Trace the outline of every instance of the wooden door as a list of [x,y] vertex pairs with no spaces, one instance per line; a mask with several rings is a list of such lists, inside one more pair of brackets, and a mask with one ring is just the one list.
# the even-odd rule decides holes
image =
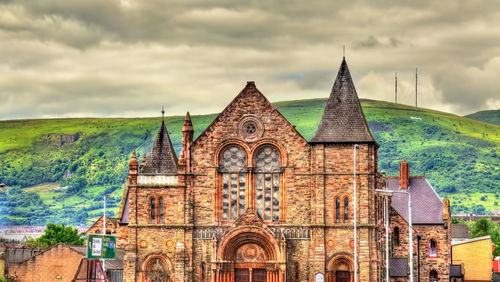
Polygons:
[[350,282],[350,273],[347,271],[336,271],[336,282]]
[[252,276],[252,282],[266,282],[267,280],[267,274],[266,269],[253,269]]
[[245,268],[239,268],[235,269],[235,282],[250,282],[250,280],[249,269]]

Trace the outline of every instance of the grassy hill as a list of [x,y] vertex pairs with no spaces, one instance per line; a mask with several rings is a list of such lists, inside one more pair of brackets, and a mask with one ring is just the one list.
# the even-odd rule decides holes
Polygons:
[[464,116],[471,119],[472,119],[486,122],[498,125],[500,125],[500,109],[498,110],[493,110],[481,111],[468,115]]
[[[48,221],[57,223],[88,224],[101,214],[103,195],[112,193],[107,203],[113,213],[118,207],[123,184],[128,171],[127,163],[133,148],[141,155],[149,151],[160,124],[161,118],[100,119],[83,118],[77,119],[21,120],[0,121],[0,182],[12,187],[0,190],[0,225],[11,224],[44,224]],[[398,165],[403,158],[410,162],[412,175],[424,174],[441,196],[451,198],[453,211],[484,213],[498,208],[500,175],[500,126],[482,122],[446,113],[373,100],[363,100],[362,105],[370,127],[379,145],[379,169],[390,175],[397,175]],[[326,99],[314,99],[274,103],[279,110],[308,140],[314,134],[324,109]],[[183,116],[174,116],[164,118],[174,146],[179,154]],[[192,116],[196,136],[209,125],[216,115]]]

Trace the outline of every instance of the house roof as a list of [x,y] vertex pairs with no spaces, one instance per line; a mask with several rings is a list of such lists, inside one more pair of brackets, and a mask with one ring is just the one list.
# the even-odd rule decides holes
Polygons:
[[[116,255],[115,259],[111,260],[106,260],[106,269],[113,269],[117,270],[119,269],[123,270],[123,268],[124,262],[123,264],[125,253],[125,249],[117,248],[115,254]],[[79,253],[85,257],[86,255],[86,247],[84,246],[67,246],[69,247],[73,250]]]
[[452,224],[451,227],[451,235],[452,239],[462,239],[466,238],[466,239],[470,238],[470,228],[465,224]]
[[[444,224],[443,217],[443,202],[432,187],[428,182],[425,177],[410,177],[409,184],[407,191],[410,193],[412,201],[412,224]],[[408,223],[408,196],[401,193],[394,193],[392,197],[391,205]],[[397,191],[402,191],[399,178],[388,178],[386,182],[388,190]]]
[[164,122],[163,120],[153,145],[150,153],[147,157],[146,161],[142,168],[140,172],[142,174],[177,174],[177,157],[172,145],[167,129]]
[[376,142],[370,131],[360,104],[357,93],[348,68],[345,57],[342,62],[324,111],[323,115],[316,132],[309,142],[314,143],[327,143]]
[[408,260],[405,258],[390,258],[389,261],[389,267],[390,265],[389,271],[389,275],[392,277],[407,277]]
[[472,239],[470,239],[463,241],[457,242],[453,242],[452,245],[453,246],[464,244],[471,243],[484,240],[490,240],[491,242],[491,238],[490,235],[486,235],[488,236],[477,237]]

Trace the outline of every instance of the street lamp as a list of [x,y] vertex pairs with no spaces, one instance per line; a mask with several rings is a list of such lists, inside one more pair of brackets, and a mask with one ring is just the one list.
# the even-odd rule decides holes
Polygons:
[[[103,235],[104,237],[107,233],[106,232],[106,201],[109,197],[109,194],[108,194],[104,196],[103,215]],[[102,262],[104,274],[104,276],[106,271],[105,266],[105,261],[103,258]]]
[[[409,233],[409,250],[410,272],[410,282],[414,282],[413,265],[413,248],[412,225],[412,207],[411,194],[406,191],[396,191],[380,189],[375,189],[376,194],[385,196],[385,207],[384,214],[385,212],[385,217],[388,217],[388,199],[387,197],[397,193],[402,194],[406,194],[408,197],[408,211],[409,217],[408,215]],[[388,243],[388,230],[389,220],[390,219],[386,218],[385,222],[386,224],[386,278],[389,282],[389,266]]]
[[354,220],[354,282],[358,282],[358,274],[357,247],[357,195],[356,190],[357,192],[356,185],[356,160],[357,150],[360,146],[358,144],[354,144],[353,159],[353,188]]

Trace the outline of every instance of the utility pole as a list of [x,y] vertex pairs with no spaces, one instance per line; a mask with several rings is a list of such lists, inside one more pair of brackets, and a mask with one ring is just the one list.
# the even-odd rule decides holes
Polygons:
[[354,144],[353,161],[353,193],[354,215],[354,282],[358,282],[358,266],[357,245],[357,195],[356,190],[357,192],[356,183],[356,160],[357,150],[360,146],[358,144]]

